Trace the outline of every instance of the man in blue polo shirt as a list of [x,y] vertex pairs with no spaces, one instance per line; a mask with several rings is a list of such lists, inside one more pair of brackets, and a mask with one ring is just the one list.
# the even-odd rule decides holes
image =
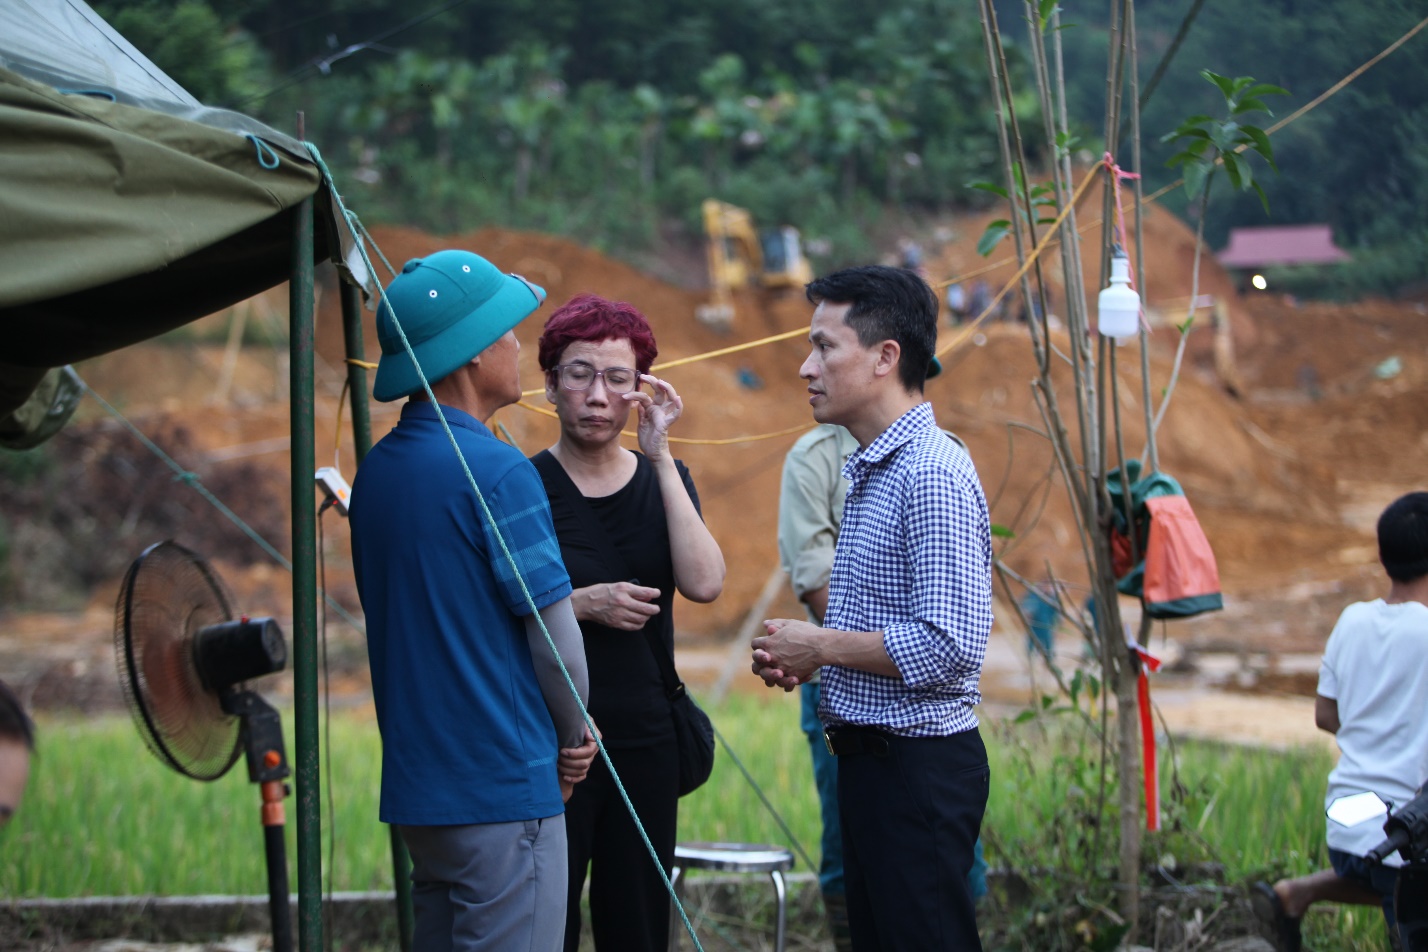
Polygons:
[[841,469],[849,484],[831,572],[823,627],[795,619],[767,619],[766,634],[753,639],[753,670],[769,685],[791,689],[821,672],[822,694],[818,711],[830,753],[837,757],[837,783],[849,927],[854,951],[981,950],[968,878],[989,788],[989,768],[973,710],[992,620],[990,523],[981,484],[966,451],[940,432],[922,390],[936,343],[937,299],[924,280],[905,268],[865,267],[842,270],[809,283],[812,352],[801,368],[817,422],[843,424],[859,445]]
[[[398,828],[412,855],[416,945],[419,950],[556,950],[563,941],[567,880],[563,801],[588,768],[596,750],[551,641],[584,702],[589,688],[581,639],[542,481],[521,452],[494,438],[484,421],[520,397],[515,326],[543,302],[544,291],[467,251],[448,250],[408,262],[388,288],[377,316],[382,355],[373,387],[376,400],[408,398],[397,426],[374,447],[355,475],[350,512],[355,579],[365,613],[375,706],[383,743],[380,817]],[[414,365],[413,354],[437,401],[432,405]]]

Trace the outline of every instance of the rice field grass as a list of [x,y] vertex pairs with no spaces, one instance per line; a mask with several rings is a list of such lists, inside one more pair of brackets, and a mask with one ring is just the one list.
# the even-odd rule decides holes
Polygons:
[[[126,716],[89,719],[47,718],[40,721],[40,746],[23,809],[0,835],[0,896],[17,898],[116,895],[255,894],[266,891],[258,793],[240,764],[214,784],[179,777],[151,755]],[[1168,821],[1178,832],[1148,836],[1147,857],[1219,861],[1229,883],[1305,872],[1324,867],[1322,796],[1332,756],[1319,749],[1283,753],[1184,741],[1176,745],[1178,768],[1173,778],[1163,747],[1162,787]],[[984,828],[992,867],[1063,868],[1066,826],[1095,791],[1087,787],[1099,773],[1094,751],[1080,747],[1051,718],[984,725],[994,781]],[[381,749],[375,720],[361,709],[334,712],[330,726],[331,777],[324,761],[321,796],[325,887],[340,891],[392,888],[388,830],[377,821]],[[735,695],[710,711],[713,722],[803,850],[817,861],[820,821],[796,696],[771,691],[765,695]],[[721,745],[712,779],[680,804],[680,839],[792,844],[726,749]],[[1305,923],[1309,948],[1386,949],[1379,912],[1360,906],[1315,912]],[[296,870],[294,798],[288,800],[289,868]]]

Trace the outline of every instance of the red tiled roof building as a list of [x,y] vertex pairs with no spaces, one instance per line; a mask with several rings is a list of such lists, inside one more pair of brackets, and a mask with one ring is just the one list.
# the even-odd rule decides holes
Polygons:
[[1239,228],[1231,230],[1228,245],[1216,255],[1222,267],[1234,269],[1248,269],[1278,266],[1331,264],[1350,260],[1351,256],[1334,244],[1330,227],[1326,224],[1293,225]]

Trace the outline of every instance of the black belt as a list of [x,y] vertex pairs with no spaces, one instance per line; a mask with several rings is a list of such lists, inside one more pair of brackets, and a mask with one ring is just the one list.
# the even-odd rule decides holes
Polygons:
[[886,734],[873,728],[861,727],[836,727],[827,729],[823,732],[826,747],[829,753],[835,756],[843,756],[857,754],[870,754],[880,757],[888,756],[889,750],[889,740]]

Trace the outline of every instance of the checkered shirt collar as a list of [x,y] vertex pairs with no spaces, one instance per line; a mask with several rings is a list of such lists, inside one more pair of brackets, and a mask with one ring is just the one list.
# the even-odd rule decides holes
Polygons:
[[843,465],[843,477],[852,481],[857,473],[884,461],[908,443],[920,430],[937,426],[930,402],[924,402],[907,411],[882,432],[871,444],[853,453]]

